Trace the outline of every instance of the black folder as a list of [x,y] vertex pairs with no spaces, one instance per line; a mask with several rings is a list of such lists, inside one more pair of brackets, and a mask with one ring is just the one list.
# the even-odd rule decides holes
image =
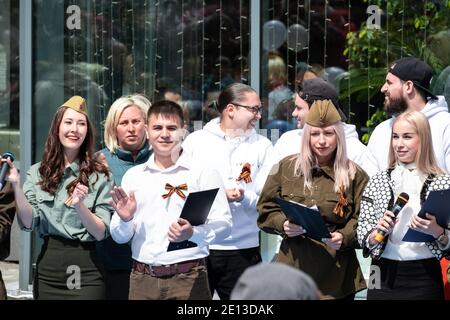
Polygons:
[[[430,191],[429,195],[418,214],[419,217],[426,219],[425,213],[431,214],[435,216],[438,224],[445,228],[450,228],[450,189],[440,191]],[[433,241],[436,239],[432,236],[409,228],[402,240],[408,242],[428,242]]]
[[[181,213],[179,217],[185,219],[190,222],[192,226],[196,226],[201,225],[205,223],[208,216],[213,203],[218,192],[219,188],[214,188],[216,189],[212,189],[189,193],[187,197]],[[186,240],[181,242],[175,243],[170,242],[167,251],[170,251],[183,249],[197,246],[197,244],[188,240]]]
[[318,241],[322,241],[323,238],[331,238],[329,231],[319,211],[307,207],[302,204],[290,201],[284,199],[278,198],[276,200],[280,206],[283,212],[287,216],[288,220],[294,223],[303,227],[306,231],[305,235],[309,237]]

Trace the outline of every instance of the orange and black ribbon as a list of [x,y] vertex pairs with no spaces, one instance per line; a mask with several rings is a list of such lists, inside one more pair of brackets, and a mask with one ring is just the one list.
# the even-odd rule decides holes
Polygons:
[[333,210],[333,212],[334,214],[339,216],[342,217],[344,216],[344,209],[347,205],[348,207],[348,201],[347,201],[343,187],[341,185],[339,193],[339,198],[338,202]]
[[165,199],[169,198],[173,193],[177,193],[184,201],[186,199],[186,195],[184,194],[182,190],[187,190],[187,184],[185,183],[175,187],[168,183],[166,183],[165,188],[167,190],[169,190],[167,194],[162,195],[162,198]]
[[252,182],[251,175],[251,166],[249,163],[245,163],[243,166],[242,170],[239,176],[236,180],[239,181],[244,180],[245,183],[249,183]]
[[71,194],[64,202],[65,205],[69,207],[73,206],[72,205],[72,201],[73,201]]

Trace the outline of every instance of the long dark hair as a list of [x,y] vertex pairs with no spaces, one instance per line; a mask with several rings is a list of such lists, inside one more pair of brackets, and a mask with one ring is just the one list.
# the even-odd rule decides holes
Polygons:
[[[59,139],[59,128],[65,112],[69,108],[65,107],[60,107],[55,114],[52,121],[48,137],[45,144],[44,155],[39,170],[42,180],[38,183],[43,191],[48,192],[54,196],[62,180],[65,168],[63,146]],[[86,115],[87,127],[87,134],[79,150],[78,158],[80,165],[80,172],[78,177],[66,187],[69,194],[71,194],[78,183],[82,184],[89,187],[89,175],[95,173],[98,180],[97,172],[104,173],[109,179],[109,173],[108,168],[99,161],[93,157],[94,135],[92,125]]]

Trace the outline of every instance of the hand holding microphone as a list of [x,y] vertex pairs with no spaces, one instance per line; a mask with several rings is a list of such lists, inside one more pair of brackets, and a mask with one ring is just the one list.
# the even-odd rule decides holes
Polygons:
[[[10,169],[10,165],[8,162],[7,162],[9,158],[9,162],[12,163],[14,160],[14,155],[10,152],[5,152],[0,158],[1,163],[0,176],[0,191],[6,183],[5,184],[6,179],[6,175],[8,171]],[[7,161],[2,161],[4,159],[7,160]],[[11,167],[12,170],[14,168],[12,167]]]
[[[393,215],[387,215],[392,217],[387,219],[386,218],[386,213],[385,215],[382,219],[386,220],[385,221],[385,225],[387,223],[391,227],[393,227],[393,222],[391,218],[395,218],[403,208],[409,200],[409,196],[406,192],[402,192],[398,197],[391,210],[392,214]],[[379,243],[383,241],[387,233],[385,230],[380,230],[382,229],[378,228],[374,240]]]

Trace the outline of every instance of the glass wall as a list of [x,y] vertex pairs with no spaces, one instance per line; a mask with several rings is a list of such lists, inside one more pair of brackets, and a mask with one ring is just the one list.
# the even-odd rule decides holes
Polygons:
[[[259,91],[265,109],[259,128],[271,129],[270,137],[275,138],[296,126],[291,115],[293,109],[292,94],[304,80],[313,77],[323,77],[335,85],[341,96],[341,105],[350,123],[355,124],[360,134],[367,134],[382,118],[382,97],[379,92],[389,65],[397,58],[410,55],[420,57],[432,65],[435,75],[432,83],[433,93],[442,94],[450,101],[450,1],[376,0],[260,0],[261,14],[257,17],[251,10],[251,0],[50,0],[33,0],[33,100],[32,151],[32,163],[40,161],[51,120],[56,108],[72,95],[81,95],[87,99],[90,116],[97,130],[96,140],[98,149],[103,146],[103,123],[112,102],[120,96],[136,92],[146,94],[152,102],[162,98],[175,100],[182,105],[188,117],[187,127],[191,132],[218,114],[208,106],[225,86],[233,82],[249,83],[252,75],[260,71]],[[11,150],[19,156],[18,43],[18,1],[0,0],[2,8],[0,15],[0,95],[0,150]],[[250,70],[250,50],[258,50],[261,58],[259,70]],[[260,48],[250,48],[250,39],[260,38]],[[257,19],[258,30],[250,30],[251,19]]]
[[176,100],[181,104],[189,116],[188,129],[193,130],[195,120],[203,122],[214,116],[206,107],[226,85],[236,81],[248,83],[249,73],[248,65],[249,39],[249,0],[231,1],[175,0],[140,0],[114,1],[106,0],[72,1],[54,0],[50,1],[36,0],[34,8],[35,29],[34,42],[35,51],[34,134],[34,162],[40,161],[52,114],[71,95],[81,95],[87,99],[90,116],[97,128],[97,146],[102,147],[103,128],[102,124],[112,102],[120,96],[136,92],[146,94],[152,102],[164,97]]
[[262,36],[262,58],[261,62],[262,80],[262,95],[266,100],[266,114],[263,120],[263,126],[271,128],[280,127],[281,133],[294,127],[294,122],[291,115],[294,106],[291,99],[293,92],[300,86],[302,81],[314,77],[323,77],[335,85],[349,67],[349,60],[343,55],[347,34],[358,29],[365,16],[365,9],[368,5],[361,1],[352,1],[351,8],[348,1],[280,0],[268,0],[262,2],[261,32]]
[[366,143],[371,129],[386,116],[382,113],[383,97],[379,92],[383,82],[389,65],[396,59],[406,56],[415,56],[423,59],[433,68],[435,77],[430,85],[435,94],[443,94],[450,102],[450,22],[448,18],[450,11],[450,1],[375,0],[367,1],[333,0],[261,0],[261,33],[262,37],[261,60],[261,90],[266,108],[261,127],[279,128],[281,133],[294,127],[291,114],[294,107],[290,95],[304,80],[313,77],[321,77],[333,83],[340,94],[341,107],[346,114],[349,122],[355,124],[361,136]]
[[12,152],[15,156],[16,160],[20,160],[19,117],[19,12],[18,1],[8,0],[0,0],[0,6],[2,9],[0,12],[0,153],[7,151]]
[[[91,117],[97,128],[97,147],[102,147],[103,123],[110,104],[122,95],[138,92],[146,94],[152,102],[164,97],[180,102],[189,116],[188,129],[192,131],[216,115],[215,110],[205,107],[217,96],[223,87],[233,82],[250,83],[250,36],[261,38],[260,92],[265,109],[259,128],[279,129],[278,135],[295,127],[291,114],[293,107],[292,94],[305,78],[320,76],[332,82],[341,94],[341,106],[346,114],[349,122],[356,125],[361,134],[367,132],[367,120],[382,108],[382,97],[379,93],[388,65],[397,58],[407,55],[422,57],[432,66],[436,74],[432,86],[437,94],[449,93],[449,22],[450,9],[447,1],[419,2],[404,0],[383,1],[317,0],[261,0],[261,14],[258,18],[260,29],[250,34],[251,0],[177,0],[130,0],[122,1],[100,0],[34,0],[34,93],[33,160],[39,162],[53,111],[68,97],[77,94],[87,98]],[[17,103],[12,94],[1,108],[1,113],[9,112],[8,126],[17,125]],[[14,82],[14,68],[5,69],[12,90]],[[1,21],[9,26],[9,15]],[[9,46],[2,43],[4,52],[9,52]],[[10,1],[1,0],[8,6]]]

